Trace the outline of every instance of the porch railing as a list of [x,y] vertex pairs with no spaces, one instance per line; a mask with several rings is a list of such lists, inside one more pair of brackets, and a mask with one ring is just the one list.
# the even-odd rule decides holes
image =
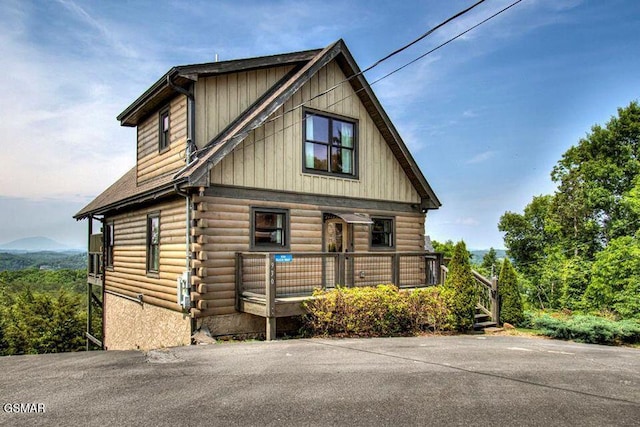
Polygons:
[[[475,270],[472,270],[475,285],[478,298],[477,308],[486,314],[489,315],[494,322],[499,323],[499,307],[498,282],[495,277],[489,279],[483,276]],[[446,265],[442,264],[440,267],[441,271],[442,283],[445,283],[448,272],[448,269]]]
[[103,244],[103,233],[91,234],[89,238],[88,263],[88,276],[92,278],[100,278],[102,273]]
[[312,253],[283,253],[236,253],[236,288],[238,296],[246,295],[265,296],[270,294],[276,297],[307,296],[311,295],[315,289],[329,289],[339,285],[354,287],[392,283],[401,288],[406,288],[435,285],[442,283],[441,270],[442,258],[441,254],[421,252],[361,253],[330,253],[326,252]]

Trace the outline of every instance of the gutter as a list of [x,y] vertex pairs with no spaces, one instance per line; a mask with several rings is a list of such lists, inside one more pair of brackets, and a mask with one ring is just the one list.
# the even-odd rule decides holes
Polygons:
[[[185,151],[185,166],[178,173],[174,175],[174,180],[177,175],[190,166],[192,162],[192,156],[196,151],[197,147],[195,143],[194,133],[195,129],[195,97],[193,91],[193,83],[188,91],[173,82],[169,73],[166,78],[167,85],[175,91],[187,97],[187,137]],[[185,270],[188,282],[187,285],[189,292],[191,291],[191,262],[193,258],[193,253],[191,249],[191,232],[192,202],[190,193],[182,190],[176,181],[173,187],[176,193],[184,197],[185,201]],[[197,323],[195,318],[191,316],[191,336],[195,333],[197,327]],[[181,296],[178,294],[178,304],[181,300]],[[190,307],[184,307],[182,308],[190,311]]]

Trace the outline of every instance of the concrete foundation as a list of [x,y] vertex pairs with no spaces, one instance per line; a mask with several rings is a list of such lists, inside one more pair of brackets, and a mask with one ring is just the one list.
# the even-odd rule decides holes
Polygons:
[[106,350],[129,350],[133,349],[146,350],[159,348],[189,345],[191,341],[191,324],[189,316],[181,313],[148,304],[141,304],[110,294],[105,294],[105,329],[104,344]]
[[[264,336],[266,332],[266,318],[246,313],[238,313],[234,314],[213,316],[199,319],[198,326],[206,325],[210,331],[212,336],[243,336],[247,335],[260,336]],[[276,319],[278,335],[288,332],[295,333],[299,329],[300,323],[298,318],[285,317]]]

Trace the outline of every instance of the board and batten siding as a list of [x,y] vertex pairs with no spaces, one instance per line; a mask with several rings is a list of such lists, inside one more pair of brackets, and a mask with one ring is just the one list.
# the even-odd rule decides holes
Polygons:
[[275,119],[252,131],[240,145],[211,170],[211,183],[254,188],[263,188],[311,194],[319,194],[413,203],[420,203],[420,197],[352,87],[346,82],[335,89],[305,104],[309,108],[358,120],[358,151],[359,179],[352,179],[307,173],[302,173],[303,123],[303,109],[297,107],[317,94],[338,84],[345,79],[344,73],[334,61],[322,68],[278,110],[272,115]]
[[[139,294],[143,294],[143,301],[148,303],[177,311],[182,311],[176,300],[176,278],[186,270],[186,220],[184,199],[156,205],[150,208],[106,218],[114,221],[114,255],[113,268],[108,268],[105,273],[105,289],[136,298]],[[159,253],[160,257],[159,272],[154,275],[147,275],[146,269],[147,251],[147,215],[159,212],[160,224],[160,236]]]
[[221,75],[201,78],[195,83],[196,115],[195,137],[198,148],[202,148],[207,144],[244,111],[250,106],[268,90],[292,70],[293,66],[289,65]]
[[179,94],[169,104],[169,119],[170,123],[169,136],[169,149],[159,153],[159,137],[160,121],[159,110],[152,114],[139,124],[137,128],[137,180],[138,184],[153,178],[177,171],[185,165],[185,154],[187,134],[187,100],[185,96]]
[[[203,273],[198,293],[192,294],[196,307],[193,311],[196,317],[235,313],[235,252],[246,252],[250,250],[250,207],[258,207],[288,209],[290,218],[290,252],[322,252],[323,212],[339,212],[335,207],[273,201],[238,199],[207,196],[202,197],[196,196],[193,201],[200,206],[205,206],[192,214],[197,218],[206,221],[206,227],[199,229],[197,238],[206,254],[206,260],[201,261]],[[394,217],[396,230],[396,251],[422,251],[424,242],[424,214],[414,213],[357,209],[357,212],[366,213],[372,216]],[[354,225],[354,251],[365,252],[369,251],[369,225]]]

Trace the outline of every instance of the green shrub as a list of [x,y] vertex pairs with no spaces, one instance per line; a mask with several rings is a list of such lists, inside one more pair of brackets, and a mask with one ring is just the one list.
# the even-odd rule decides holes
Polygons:
[[577,315],[570,317],[554,317],[547,314],[532,319],[533,328],[540,329],[543,334],[554,338],[572,340],[579,342],[598,344],[636,343],[640,341],[640,322],[632,320],[626,320],[618,322],[604,318],[595,316]]
[[470,329],[473,325],[477,301],[477,296],[474,277],[472,272],[466,247],[462,240],[455,245],[453,256],[448,267],[449,271],[445,282],[444,287],[452,292],[450,305],[452,311],[452,315],[451,319],[453,327],[462,331]]
[[362,336],[370,337],[381,336],[408,335],[430,330],[439,331],[448,329],[450,313],[446,298],[441,293],[441,288],[435,287],[404,292],[392,285],[380,285],[376,287],[345,288],[341,287],[326,291],[317,290],[314,294],[314,298],[304,303],[308,313],[303,320],[304,324],[303,329],[305,333],[313,335]]
[[522,305],[522,301],[519,289],[517,277],[515,270],[509,260],[505,258],[502,265],[498,282],[499,284],[499,292],[501,304],[500,309],[500,323],[506,322],[515,325],[522,325],[524,318]]

